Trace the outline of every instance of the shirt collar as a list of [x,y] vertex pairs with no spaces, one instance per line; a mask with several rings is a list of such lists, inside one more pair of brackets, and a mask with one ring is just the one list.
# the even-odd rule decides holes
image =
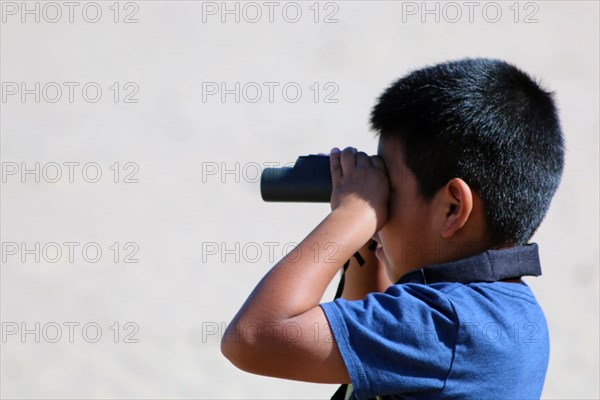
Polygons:
[[491,282],[513,278],[518,278],[525,275],[532,276],[541,276],[541,269],[537,243],[532,243],[526,245],[496,250],[490,250],[465,258],[450,262],[432,265],[410,271],[402,276],[397,283],[419,283],[456,282],[460,283],[481,282]]

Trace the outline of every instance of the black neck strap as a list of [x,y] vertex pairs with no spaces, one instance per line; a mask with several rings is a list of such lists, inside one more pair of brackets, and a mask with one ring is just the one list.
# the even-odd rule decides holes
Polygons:
[[417,283],[426,284],[442,282],[456,282],[460,283],[483,282],[492,282],[524,276],[541,276],[541,270],[537,243],[498,250],[489,250],[473,256],[455,261],[441,264],[433,265],[410,271],[401,277],[396,283]]

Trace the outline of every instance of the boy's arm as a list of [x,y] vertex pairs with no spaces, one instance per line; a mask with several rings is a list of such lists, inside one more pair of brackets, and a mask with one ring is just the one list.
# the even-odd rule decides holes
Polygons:
[[[389,184],[382,160],[348,148],[341,153],[331,152],[332,192],[332,212],[291,252],[275,265],[256,287],[231,323],[223,337],[221,348],[224,355],[238,367],[249,372],[265,375],[298,380],[328,383],[348,383],[350,380],[336,343],[332,340],[328,323],[319,303],[328,285],[345,260],[349,259],[384,224],[387,217],[387,200]],[[331,258],[332,246],[335,252]]]
[[374,251],[371,247],[372,240],[370,240],[358,251],[364,262],[362,266],[353,256],[347,269],[344,273],[344,286],[341,298],[348,300],[355,300],[362,299],[368,294],[372,292],[384,292],[392,283],[389,278],[384,264],[376,256]]

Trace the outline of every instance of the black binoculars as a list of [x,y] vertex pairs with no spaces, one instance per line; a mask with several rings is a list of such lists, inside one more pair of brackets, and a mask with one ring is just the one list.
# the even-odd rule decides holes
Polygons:
[[269,202],[318,202],[329,203],[332,191],[332,183],[331,178],[329,156],[325,155],[308,155],[299,157],[293,167],[269,168],[265,168],[262,173],[260,182],[262,200]]

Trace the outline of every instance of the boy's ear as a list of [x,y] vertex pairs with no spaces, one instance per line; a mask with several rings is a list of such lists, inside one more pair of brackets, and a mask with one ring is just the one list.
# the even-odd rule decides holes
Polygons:
[[444,206],[444,217],[440,232],[442,237],[446,239],[450,238],[460,229],[465,225],[473,209],[473,194],[468,184],[459,178],[452,178],[442,190],[442,203]]

